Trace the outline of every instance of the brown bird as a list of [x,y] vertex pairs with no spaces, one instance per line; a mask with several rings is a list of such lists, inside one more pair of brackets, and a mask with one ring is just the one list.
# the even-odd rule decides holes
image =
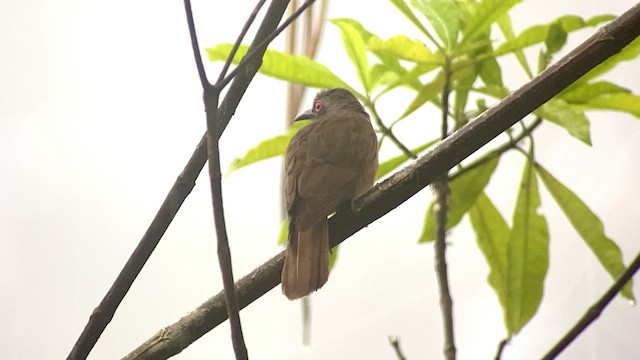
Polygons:
[[346,89],[336,88],[319,92],[314,100],[312,109],[301,114],[294,120],[313,119],[312,123],[299,131],[291,140],[286,151],[284,188],[286,208],[289,219],[289,234],[281,280],[283,293],[291,300],[303,297],[320,288],[326,283],[329,273],[329,245],[327,216],[334,212],[339,205],[349,202],[369,189],[373,184],[378,167],[377,154],[377,138],[370,121],[369,116],[354,95]]

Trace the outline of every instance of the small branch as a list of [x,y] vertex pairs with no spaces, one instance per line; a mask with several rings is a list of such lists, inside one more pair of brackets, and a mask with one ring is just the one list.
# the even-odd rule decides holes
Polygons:
[[[436,181],[434,185],[437,205],[436,210],[436,238],[434,243],[435,255],[435,267],[440,293],[440,304],[442,315],[444,334],[444,355],[447,360],[454,360],[456,357],[456,352],[453,327],[453,309],[452,300],[449,287],[447,266],[446,259],[446,228],[449,209],[449,201],[450,189],[448,185],[448,172],[444,172]],[[442,100],[441,137],[444,141],[448,136],[448,112],[451,81],[450,60],[447,59],[444,69],[444,81],[441,98]]]
[[537,117],[535,121],[517,136],[509,139],[509,141],[501,146],[487,153],[470,164],[465,166],[453,174],[449,176],[449,181],[452,181],[458,177],[471,170],[486,163],[496,157],[501,155],[505,152],[516,148],[518,143],[531,134],[538,126],[542,124],[542,118]]
[[375,103],[370,101],[366,98],[366,102],[367,107],[371,110],[371,113],[375,121],[383,136],[384,137],[388,137],[406,156],[415,160],[417,156],[401,142],[395,135],[391,129],[384,124],[376,110]]
[[198,41],[196,34],[195,25],[193,16],[191,4],[189,0],[184,0],[185,11],[186,15],[189,32],[190,36],[190,40],[198,73],[202,87],[206,88],[210,86],[210,84],[206,76],[202,59],[200,55],[200,49]]
[[[217,80],[217,83],[220,83],[224,78],[232,62],[243,39],[251,25],[255,19],[259,11],[267,0],[259,0],[253,10],[248,19],[245,23],[238,37],[235,42],[231,51],[221,71]],[[192,16],[188,14],[188,18],[192,18]],[[190,4],[189,6],[189,13],[190,11]]]
[[265,47],[286,28],[297,18],[306,10],[306,8],[313,4],[317,0],[308,0],[300,6],[301,7],[282,23],[283,24],[265,38],[262,43],[258,45],[255,49],[248,51],[236,68],[229,73],[225,78],[217,83],[217,85],[223,87],[236,76],[246,63],[252,60],[258,54],[262,55],[262,53],[259,49],[263,46]]
[[207,136],[210,183],[215,226],[216,230],[218,258],[223,280],[224,291],[226,295],[225,304],[230,321],[232,342],[236,358],[243,360],[248,359],[247,349],[244,341],[235,290],[232,266],[231,254],[227,236],[222,195],[220,161],[217,123],[217,110],[219,94],[218,89],[214,87],[211,91],[205,90],[205,108],[207,112]]
[[394,350],[395,353],[398,360],[406,360],[406,358],[403,353],[400,347],[399,338],[390,336],[388,338],[390,344]]
[[502,353],[504,349],[508,343],[509,340],[508,339],[504,339],[499,342],[494,360],[500,360],[501,358]]
[[631,279],[640,267],[640,252],[625,271],[621,274],[608,291],[603,294],[601,298],[588,309],[588,310],[560,341],[542,358],[545,360],[554,359],[576,339],[581,333],[585,331],[590,324],[597,319],[612,300]]

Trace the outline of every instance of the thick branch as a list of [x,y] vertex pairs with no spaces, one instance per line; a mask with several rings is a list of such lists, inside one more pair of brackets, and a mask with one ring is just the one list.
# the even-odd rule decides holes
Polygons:
[[[333,247],[401,204],[430,183],[538,107],[607,58],[618,52],[640,34],[640,5],[636,5],[610,24],[604,27],[572,52],[501,102],[461,128],[413,164],[401,170],[372,189],[357,200],[358,211],[354,213],[348,209],[343,209],[330,219],[330,239]],[[220,292],[186,317],[164,329],[131,354],[149,352],[152,347],[159,354],[176,354],[205,333],[226,319],[224,296]],[[279,284],[283,258],[282,252],[236,283],[239,307],[243,308]],[[180,340],[172,340],[179,335]],[[161,344],[167,344],[164,349]]]

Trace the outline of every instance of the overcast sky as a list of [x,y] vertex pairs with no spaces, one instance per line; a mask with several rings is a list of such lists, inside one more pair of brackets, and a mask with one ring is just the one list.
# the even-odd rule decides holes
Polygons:
[[[0,218],[0,340],[5,359],[64,358],[131,253],[204,132],[205,124],[200,88],[189,43],[182,1],[59,1],[32,0],[0,2]],[[401,206],[345,242],[328,284],[313,296],[313,346],[309,349],[300,348],[300,303],[287,301],[278,287],[241,312],[245,337],[252,359],[395,359],[386,336],[398,336],[408,359],[441,358],[442,332],[432,246],[415,244],[431,193],[427,188]],[[121,358],[164,326],[169,325],[222,289],[217,261],[207,178],[202,176],[93,351],[90,359]],[[640,200],[638,158],[640,151],[640,122],[628,115],[601,112],[590,114],[593,145],[590,149],[550,123],[536,131],[537,157],[556,177],[571,187],[603,220],[607,235],[620,245],[627,264],[640,249]],[[540,357],[613,282],[544,190],[542,210],[550,225],[550,266],[540,311],[505,350],[503,359],[535,359]],[[269,160],[225,177],[223,187],[236,278],[241,277],[282,249],[275,244],[279,228],[279,160]],[[491,359],[498,343],[505,335],[501,311],[494,293],[485,281],[488,269],[466,221],[450,233],[448,253],[459,359]],[[261,140],[283,132],[286,84],[258,75],[249,88],[221,142],[223,166]],[[593,326],[565,352],[565,359],[633,359],[640,351],[640,310],[617,297]],[[233,41],[255,2],[224,2],[194,1],[201,46]],[[602,13],[619,14],[634,5],[635,1],[529,1],[515,8],[512,14],[515,30],[571,13],[587,17]],[[353,17],[384,38],[400,33],[420,37],[387,0],[367,2],[365,12],[361,2],[333,1],[328,18]],[[523,159],[516,153],[505,156],[487,191],[509,222]],[[226,322],[180,354],[178,359],[232,358],[233,354]],[[357,82],[335,27],[328,25],[318,59],[352,84]],[[619,67],[609,79],[640,93],[640,77],[637,61]],[[382,115],[390,119],[413,94],[400,90],[383,105]],[[512,61],[503,76],[514,90],[526,81]],[[422,143],[410,126],[398,127],[398,135],[411,144]],[[570,37],[571,48],[593,33],[590,28]],[[212,79],[219,65],[207,65]],[[395,153],[393,148],[386,148],[381,160]],[[282,49],[281,38],[272,47]]]

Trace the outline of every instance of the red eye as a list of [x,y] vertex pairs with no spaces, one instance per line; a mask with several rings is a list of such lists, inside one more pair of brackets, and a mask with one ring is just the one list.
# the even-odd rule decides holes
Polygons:
[[314,104],[313,110],[314,112],[318,112],[322,110],[324,104],[323,104],[322,100],[316,100]]

